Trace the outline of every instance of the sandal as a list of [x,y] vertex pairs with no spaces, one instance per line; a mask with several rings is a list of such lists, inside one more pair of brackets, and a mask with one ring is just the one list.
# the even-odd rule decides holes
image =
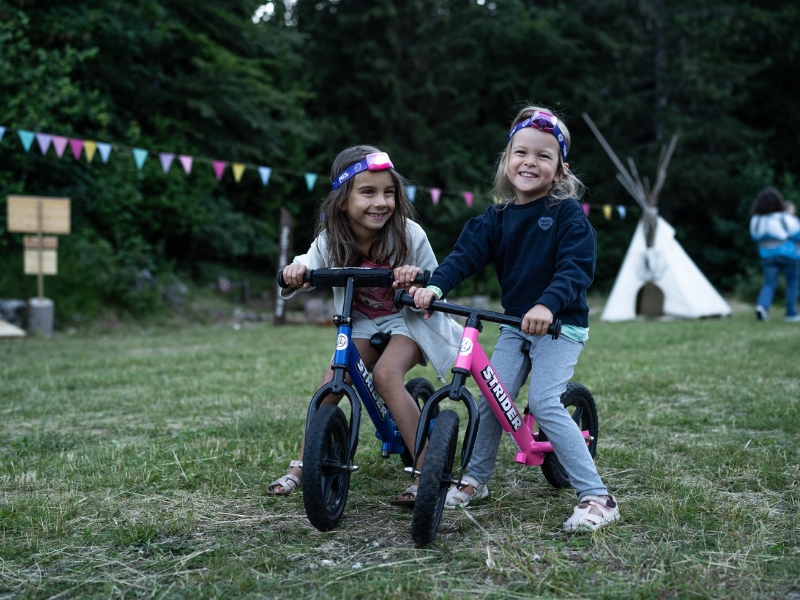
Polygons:
[[[301,483],[300,478],[290,473],[288,473],[268,485],[266,492],[267,494],[282,495],[289,495],[297,488],[301,487]],[[298,468],[302,469],[303,465],[302,461],[294,460],[290,462],[290,468]],[[283,487],[283,491],[276,491],[277,486]]]
[[[458,483],[448,490],[445,503],[445,508],[451,509],[462,508],[466,508],[473,500],[477,501],[488,497],[489,491],[486,485],[479,482],[471,476],[463,475]],[[462,491],[460,490],[468,486],[474,487],[471,494]]]
[[[413,508],[415,504],[418,489],[418,485],[411,485],[403,492],[395,497],[390,503],[389,505]],[[411,498],[403,498],[403,496],[411,496]]]
[[[620,519],[620,512],[616,501],[614,497],[610,495],[605,499],[597,496],[590,495],[581,499],[579,504],[575,508],[571,517],[564,523],[563,528],[565,532],[584,531],[595,531],[604,526],[612,523]],[[597,515],[590,512],[592,507],[596,507],[601,514]]]

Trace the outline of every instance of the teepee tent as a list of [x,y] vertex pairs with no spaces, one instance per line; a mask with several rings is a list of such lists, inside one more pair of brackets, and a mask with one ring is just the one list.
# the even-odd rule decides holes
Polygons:
[[667,167],[677,141],[674,135],[668,148],[662,148],[658,166],[656,184],[651,189],[647,176],[641,181],[632,158],[628,158],[629,173],[588,115],[583,113],[584,118],[618,169],[617,178],[642,208],[643,215],[637,226],[634,235],[601,316],[602,321],[618,321],[635,319],[639,315],[693,318],[731,315],[731,309],[686,253],[675,238],[675,230],[658,214],[657,201],[665,180]]

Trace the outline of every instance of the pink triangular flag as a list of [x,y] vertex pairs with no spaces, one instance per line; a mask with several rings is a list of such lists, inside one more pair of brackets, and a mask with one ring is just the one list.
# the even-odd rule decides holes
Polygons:
[[55,148],[58,158],[61,158],[68,142],[68,140],[66,137],[58,136],[53,136],[53,147]]
[[429,191],[431,195],[433,204],[438,205],[441,193],[441,189],[437,188],[430,188]]
[[474,196],[472,192],[468,191],[464,191],[463,193],[462,191],[463,196],[468,207],[472,207],[473,203],[473,200]]
[[174,159],[175,155],[171,153],[160,153],[159,156],[163,172],[167,174],[169,170]]
[[84,144],[83,140],[79,139],[70,139],[69,143],[73,156],[75,160],[79,160],[83,150]]
[[213,168],[217,179],[221,181],[227,163],[224,161],[215,160],[213,163]]
[[590,204],[588,203],[581,203],[582,207],[584,212],[587,217],[589,216],[590,208]]
[[183,168],[187,175],[191,173],[193,161],[193,157],[185,155],[180,155],[178,158]]
[[42,133],[36,133],[35,137],[40,148],[42,155],[45,155],[51,143],[53,136],[48,134]]

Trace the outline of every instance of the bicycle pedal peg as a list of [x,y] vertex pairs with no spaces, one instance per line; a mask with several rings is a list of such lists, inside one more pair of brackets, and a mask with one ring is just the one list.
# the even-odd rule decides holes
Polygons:
[[403,470],[407,473],[412,475],[416,477],[421,475],[421,471],[417,470],[414,470],[412,467],[408,466],[410,467],[405,467]]
[[587,436],[586,441],[591,442],[592,442],[596,439],[592,436]]
[[358,471],[359,467],[358,465],[355,465],[351,463],[348,468],[348,469],[350,472],[354,472]]

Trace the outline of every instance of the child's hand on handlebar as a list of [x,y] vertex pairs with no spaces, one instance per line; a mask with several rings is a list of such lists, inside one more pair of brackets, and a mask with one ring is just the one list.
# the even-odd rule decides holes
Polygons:
[[554,314],[545,305],[537,304],[526,313],[522,319],[521,330],[524,334],[539,336],[543,336],[547,334],[548,327],[553,323]]
[[311,287],[309,282],[303,283],[303,277],[307,272],[307,266],[297,263],[292,263],[283,268],[283,278],[288,287],[297,288],[303,287],[307,288]]
[[[408,294],[414,298],[415,304],[418,309],[422,309],[427,311],[432,301],[439,299],[435,292],[429,289],[412,286],[408,291]],[[431,314],[429,310],[425,315],[425,319],[430,318]]]
[[393,288],[399,288],[406,289],[413,284],[416,277],[422,272],[420,268],[415,266],[404,265],[393,270],[395,280],[392,284]]

